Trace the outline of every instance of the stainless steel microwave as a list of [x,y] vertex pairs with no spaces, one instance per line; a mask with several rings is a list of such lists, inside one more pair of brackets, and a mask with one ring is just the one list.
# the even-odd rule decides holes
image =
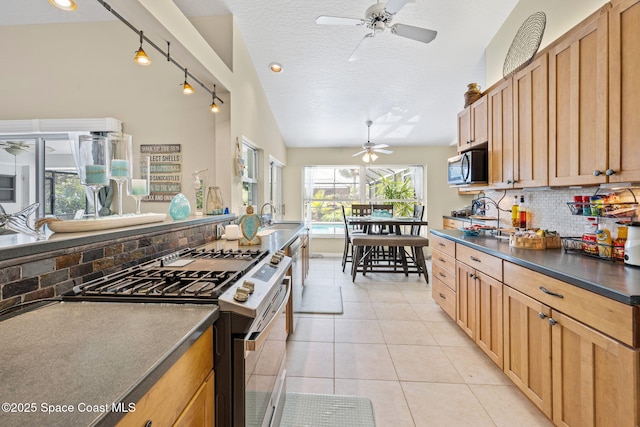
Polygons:
[[484,150],[471,150],[454,157],[448,159],[448,185],[459,185],[477,183],[488,183],[488,153],[486,149]]

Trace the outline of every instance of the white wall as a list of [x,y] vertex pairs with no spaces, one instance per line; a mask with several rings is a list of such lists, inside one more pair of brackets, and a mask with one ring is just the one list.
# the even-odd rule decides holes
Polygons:
[[490,43],[486,50],[486,77],[485,88],[493,85],[502,78],[502,70],[505,58],[513,39],[521,25],[529,16],[538,11],[543,11],[546,15],[546,26],[540,50],[558,38],[574,26],[594,12],[608,1],[601,0],[520,0]]

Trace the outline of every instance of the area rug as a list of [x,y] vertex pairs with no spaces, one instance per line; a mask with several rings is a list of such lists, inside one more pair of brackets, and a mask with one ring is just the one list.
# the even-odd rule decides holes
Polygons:
[[294,393],[287,393],[282,419],[280,425],[282,427],[300,427],[304,426],[315,427],[376,427],[372,402],[368,398],[353,396]]
[[301,305],[294,312],[301,313],[326,314],[343,314],[343,308],[341,290],[342,289],[338,286],[309,285],[304,287]]

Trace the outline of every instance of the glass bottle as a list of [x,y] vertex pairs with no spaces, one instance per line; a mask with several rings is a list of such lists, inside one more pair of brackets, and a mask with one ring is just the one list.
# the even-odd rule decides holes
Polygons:
[[525,229],[527,228],[527,223],[528,207],[525,202],[524,195],[520,197],[519,214],[519,227]]
[[512,227],[517,228],[519,227],[519,213],[518,196],[514,194],[514,200],[511,211],[511,217]]

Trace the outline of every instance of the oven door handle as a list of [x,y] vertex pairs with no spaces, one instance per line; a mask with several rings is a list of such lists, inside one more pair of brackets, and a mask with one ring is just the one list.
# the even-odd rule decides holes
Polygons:
[[258,335],[258,336],[252,339],[245,339],[245,351],[256,351],[264,342],[274,326],[277,322],[279,315],[285,308],[289,299],[291,291],[291,277],[287,276],[283,280],[283,286],[286,286],[286,294],[277,310],[267,325]]

